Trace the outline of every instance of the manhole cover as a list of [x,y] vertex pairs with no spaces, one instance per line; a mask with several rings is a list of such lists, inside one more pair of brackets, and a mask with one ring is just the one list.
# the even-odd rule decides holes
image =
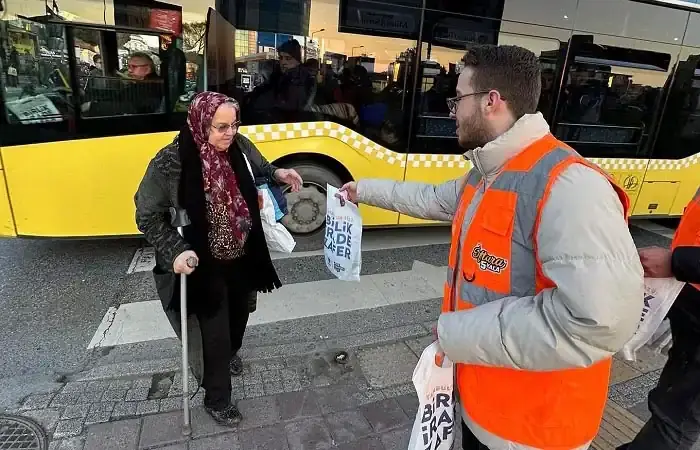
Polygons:
[[0,414],[0,450],[46,450],[48,445],[48,441],[45,433],[41,427],[33,421],[23,417]]

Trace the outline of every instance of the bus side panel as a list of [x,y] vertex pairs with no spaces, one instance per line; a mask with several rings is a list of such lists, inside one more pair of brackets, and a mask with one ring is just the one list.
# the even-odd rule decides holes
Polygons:
[[139,233],[135,225],[133,197],[148,163],[158,150],[173,140],[175,133],[156,133],[158,134],[124,136],[59,142],[8,147],[2,150],[9,194],[12,202],[17,234],[21,236],[52,237],[77,237],[134,235]]
[[0,163],[0,237],[16,237],[16,232],[14,222],[6,185],[5,174],[1,162]]
[[643,183],[648,166],[648,160],[627,158],[621,159],[595,158],[587,158],[592,162],[596,164],[609,174],[625,192],[628,196],[630,201],[630,211],[634,211],[635,206],[640,197]]
[[[643,191],[656,203],[663,206],[663,210],[670,216],[681,216],[685,208],[700,186],[700,152],[680,160],[652,160],[644,180]],[[647,204],[643,205],[639,204],[634,213],[648,213]]]
[[[414,155],[409,155],[405,178],[406,181],[438,184],[461,177],[468,173],[472,166],[470,162],[461,155],[442,155],[416,154]],[[419,219],[405,215],[400,215],[399,223],[403,225],[442,224],[442,222]]]

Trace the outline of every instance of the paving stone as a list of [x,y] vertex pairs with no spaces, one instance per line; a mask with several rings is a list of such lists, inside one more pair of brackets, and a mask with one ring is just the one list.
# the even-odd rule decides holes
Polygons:
[[188,438],[182,434],[182,412],[175,412],[148,416],[144,418],[139,443],[139,448],[145,448],[179,443],[187,441]]
[[182,399],[179,397],[172,397],[170,398],[161,399],[160,406],[160,412],[168,412],[178,410],[182,408]]
[[414,419],[418,411],[419,403],[416,393],[413,394],[403,395],[399,397],[396,397],[396,401],[409,418]]
[[384,432],[401,426],[409,423],[411,419],[406,414],[395,399],[389,399],[365,405],[359,408],[372,426],[373,430],[378,433]]
[[241,400],[237,405],[243,417],[243,421],[240,423],[239,428],[244,429],[269,425],[272,425],[280,421],[280,412],[277,397],[272,396],[258,398]]
[[242,357],[248,359],[254,359],[258,360],[263,359],[277,358],[280,355],[288,355],[292,356],[297,355],[304,355],[326,350],[325,343],[316,341],[308,341],[306,342],[295,342],[291,343],[256,347],[246,348],[242,349],[241,354]]
[[90,405],[90,412],[103,411],[107,411],[111,412],[115,406],[115,402],[97,402],[99,403],[94,403]]
[[52,400],[55,395],[54,393],[45,394],[31,395],[26,398],[22,405],[21,410],[27,410],[44,409],[48,407]]
[[284,426],[290,450],[324,450],[332,448],[333,442],[328,428],[322,418],[310,418],[288,423]]
[[610,387],[608,398],[614,401],[625,408],[631,407],[642,401],[646,400],[648,393],[657,385],[661,370],[653,372],[650,372],[630,380],[616,384]]
[[87,383],[85,382],[68,382],[60,392],[61,393],[65,394],[72,393],[78,393],[82,392],[86,389]]
[[[381,436],[381,440],[386,450],[403,450],[408,449],[411,432],[412,425],[407,427],[406,427],[382,434]],[[461,447],[454,447],[456,448],[462,448]]]
[[137,448],[138,438],[141,421],[137,419],[128,420],[94,425],[88,428],[86,436],[85,446],[86,450],[100,449],[101,450],[124,450]]
[[327,414],[356,408],[362,405],[373,402],[375,398],[383,399],[383,394],[379,391],[370,394],[360,391],[355,385],[337,385],[324,388],[315,389],[314,391],[317,395],[317,402],[323,414]]
[[653,371],[658,370],[663,368],[667,360],[667,356],[655,353],[653,350],[646,346],[644,346],[636,352],[636,361],[624,361],[629,365],[634,368],[643,373],[647,373]]
[[[288,450],[287,437],[284,428],[280,426],[270,426],[241,432],[240,437],[240,441],[243,445],[245,450]],[[193,446],[190,446],[190,450],[192,450]]]
[[301,391],[302,389],[301,381],[300,380],[297,375],[297,379],[284,379],[283,382],[283,388],[284,392],[294,392]]
[[[229,427],[224,427],[216,423],[204,409],[203,407],[196,407],[191,409],[192,437],[193,439],[226,433],[231,431]],[[180,416],[180,420],[182,420],[182,411],[170,413],[171,414],[175,414]]]
[[280,382],[282,381],[281,374],[279,370],[269,370],[261,373],[262,382],[263,384],[267,383]]
[[133,380],[114,380],[109,384],[108,389],[111,390],[127,390],[131,388],[133,384]]
[[393,385],[404,384],[408,382],[412,379],[413,372],[418,361],[418,357],[403,343],[397,343],[373,348],[364,349],[358,350],[358,356],[362,372],[366,377],[372,387],[381,388],[385,388]]
[[[182,391],[182,377],[179,373],[174,376],[173,382],[170,388],[169,392],[169,396],[181,396],[183,392]],[[197,380],[195,378],[190,372],[188,375],[188,385],[189,393],[194,393],[198,386]]]
[[373,433],[370,425],[359,410],[352,410],[342,412],[330,414],[325,417],[335,442],[340,444],[356,441]]
[[105,392],[102,398],[103,401],[113,401],[118,402],[124,400],[128,389],[109,389],[105,391]]
[[112,418],[119,419],[128,417],[132,417],[137,415],[137,402],[118,402],[115,406],[111,414]]
[[65,393],[65,390],[57,394],[52,400],[50,406],[53,407],[63,407],[77,404],[81,397],[82,393],[78,391]]
[[274,395],[281,394],[285,392],[282,382],[271,382],[267,383],[264,383],[264,386],[263,384],[265,395]]
[[26,411],[22,411],[21,414],[37,421],[48,433],[52,432],[54,428],[58,422],[61,415],[61,409],[49,408],[51,409],[32,410]]
[[227,434],[204,438],[192,441],[189,444],[189,450],[211,450],[215,449],[220,450],[238,450],[242,448],[239,438],[236,433],[229,433]]
[[78,436],[82,434],[83,428],[83,422],[82,418],[78,419],[74,419],[64,420],[59,421],[53,434],[53,439],[61,439],[73,437]]
[[619,383],[628,381],[642,375],[642,372],[629,365],[627,361],[623,361],[616,358],[613,358],[611,374],[609,385],[614,385]]
[[243,376],[243,382],[244,386],[255,385],[263,385],[262,372],[253,372],[255,373],[248,374]]
[[246,385],[244,388],[244,394],[245,398],[252,398],[261,397],[265,395],[264,388],[262,384],[255,385]]
[[104,395],[105,390],[87,390],[81,393],[77,403],[96,403],[101,401]]
[[369,346],[394,341],[402,341],[411,338],[422,336],[426,334],[426,330],[419,324],[397,327],[390,327],[385,329],[377,330],[370,332],[351,335],[328,340],[327,344],[330,349],[337,348],[348,349]]
[[99,391],[103,391],[108,389],[111,382],[112,381],[97,380],[99,381],[91,381],[87,383],[86,390]]
[[85,441],[83,437],[75,437],[59,441],[53,441],[58,444],[55,448],[58,450],[83,450]]
[[278,370],[278,371],[286,368],[288,366],[286,366],[284,358],[272,358],[266,360],[266,365],[268,370]]
[[407,384],[398,385],[383,389],[382,390],[386,398],[390,398],[397,397],[405,395],[416,395],[416,391],[414,385],[411,383],[405,383]]
[[148,396],[149,389],[140,387],[138,388],[133,388],[126,392],[125,401],[143,401],[147,400]]
[[87,425],[99,424],[102,423],[109,422],[111,418],[111,411],[93,411],[89,412],[84,421],[86,426]]
[[132,388],[137,389],[141,388],[150,389],[152,385],[152,378],[138,378],[140,379],[133,380],[132,387]]
[[[338,450],[385,450],[385,449],[381,441],[378,437],[370,437],[354,442],[339,445],[335,448]],[[455,450],[462,447],[454,447]],[[408,446],[408,443],[405,445]]]
[[644,422],[648,421],[651,417],[651,413],[649,410],[647,401],[643,401],[627,409],[630,410],[629,411]]
[[283,421],[300,419],[320,415],[321,411],[316,401],[316,394],[310,391],[303,391],[301,392],[286,393],[277,396],[277,400],[280,413],[280,417]]
[[160,407],[160,400],[149,400],[145,401],[138,402],[136,414],[138,415],[153,414],[158,412]]
[[60,419],[79,419],[77,418],[84,419],[88,414],[90,409],[90,405],[86,404],[81,404],[77,405],[74,405],[66,407]]
[[419,359],[426,346],[427,347],[433,343],[435,339],[431,332],[429,335],[418,338],[404,341]]

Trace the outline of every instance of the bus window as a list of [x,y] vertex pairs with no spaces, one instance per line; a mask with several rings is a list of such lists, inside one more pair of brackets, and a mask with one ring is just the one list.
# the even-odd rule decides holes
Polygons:
[[655,126],[661,108],[663,87],[671,73],[673,56],[667,53],[608,45],[608,42],[625,43],[621,38],[604,37],[599,43],[599,37],[576,35],[571,40],[566,71],[553,128],[555,136],[571,145],[585,157],[641,157],[648,153],[651,134]]
[[[83,117],[89,118],[145,114],[166,113],[165,89],[159,56],[160,50],[160,36],[95,30],[76,30],[75,49],[77,60],[79,85],[84,89],[84,97],[81,102]],[[99,69],[90,64],[98,53],[102,62]]]
[[697,153],[700,148],[700,48],[684,48],[668,92],[668,96],[651,159],[682,159]]
[[691,13],[685,35],[683,44],[687,46],[696,47],[700,47],[700,13]]
[[44,25],[20,19],[0,22],[0,46],[5,49],[4,56],[0,62],[2,69],[2,84],[4,91],[5,118],[8,124],[46,124],[69,121],[73,116],[70,81],[65,43],[65,28],[58,25]]
[[[396,13],[408,18],[394,28],[362,17],[371,17],[378,6],[367,2],[331,0],[318,0],[311,3],[309,34],[308,38],[283,33],[257,32],[257,47],[235,45],[235,79],[228,81],[227,93],[239,99],[242,105],[242,120],[244,125],[297,122],[329,121],[348,127],[392,150],[405,152],[406,147],[408,83],[407,68],[411,65],[416,41],[405,38],[417,34],[420,15],[417,10],[399,6],[390,6]],[[249,35],[250,30],[236,30],[236,39]]]
[[[579,0],[575,28],[577,32],[594,33],[675,44],[680,44],[685,31],[689,13],[685,11],[657,5],[646,4],[628,0]],[[633,48],[645,48],[636,46],[629,46]],[[606,11],[602,15],[601,11]]]
[[416,99],[415,138],[411,149],[411,153],[427,153],[460,154],[464,152],[457,143],[455,120],[449,117],[447,99],[455,96],[461,61],[469,42],[505,45],[517,45],[534,51],[540,58],[542,70],[542,92],[538,108],[548,118],[556,95],[556,77],[561,43],[555,39],[513,34],[503,32],[502,22],[426,11],[426,16],[419,82],[419,94]]

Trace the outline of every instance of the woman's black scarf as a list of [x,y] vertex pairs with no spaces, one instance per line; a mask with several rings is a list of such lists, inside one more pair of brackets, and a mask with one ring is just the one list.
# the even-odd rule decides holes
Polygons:
[[[246,291],[269,292],[282,286],[270,256],[262,226],[257,190],[237,140],[234,139],[228,153],[231,166],[236,176],[240,189],[249,209],[253,225],[245,245],[245,254],[233,261],[220,261],[215,259],[210,252],[208,238],[209,224],[207,218],[202,165],[198,150],[188,126],[186,124],[179,134],[179,151],[182,167],[178,198],[180,205],[187,211],[191,224],[184,229],[185,238],[200,259],[199,265],[191,278],[194,283],[205,282],[208,275],[217,274],[227,277],[235,277],[235,284],[242,293]],[[206,310],[216,310],[221,299],[208,298]]]

